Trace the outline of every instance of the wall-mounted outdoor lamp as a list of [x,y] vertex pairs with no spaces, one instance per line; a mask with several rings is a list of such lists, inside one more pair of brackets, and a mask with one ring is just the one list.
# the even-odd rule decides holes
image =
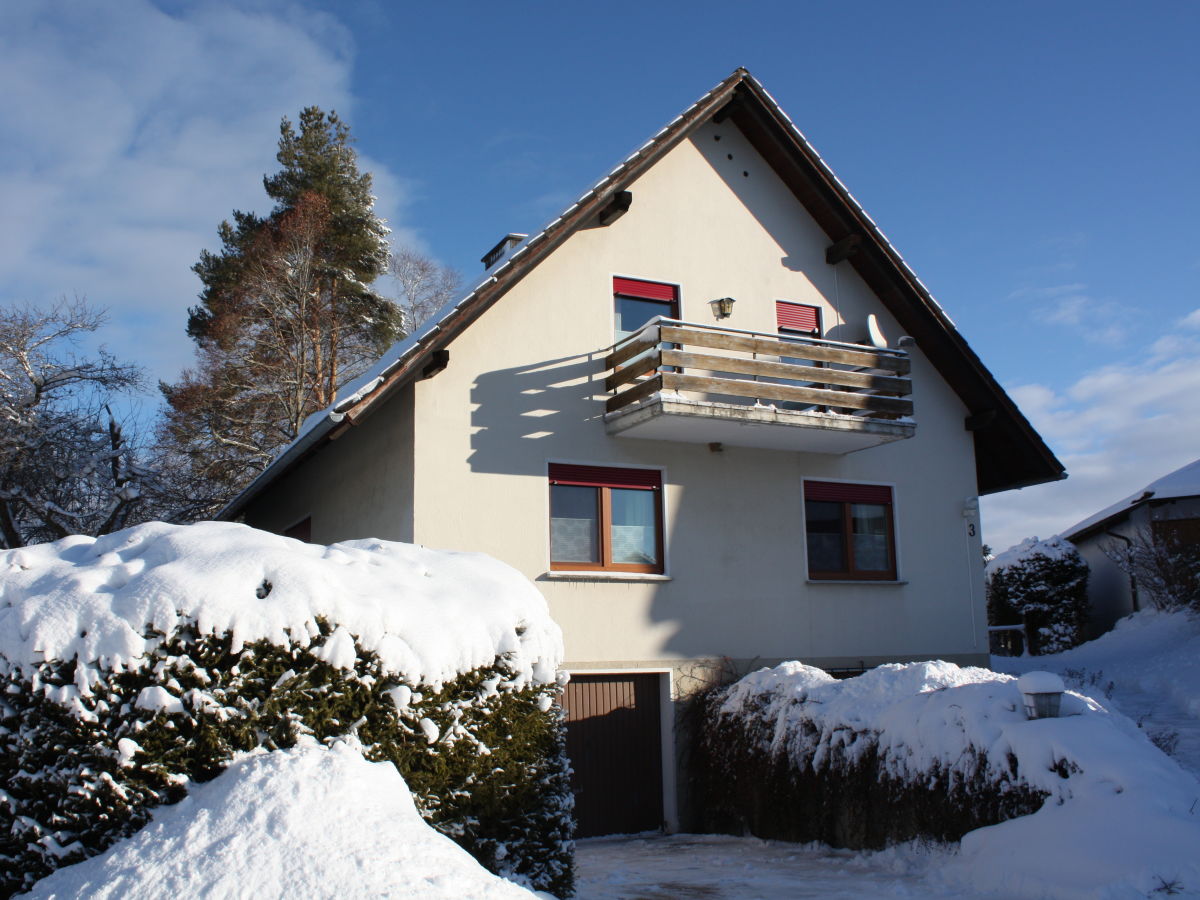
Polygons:
[[1024,708],[1027,718],[1033,719],[1058,717],[1065,686],[1061,678],[1053,673],[1041,671],[1033,671],[1020,676],[1017,682],[1018,689],[1022,695]]
[[712,309],[715,318],[719,320],[727,318],[731,316],[735,299],[730,297],[725,297],[709,301],[709,304]]

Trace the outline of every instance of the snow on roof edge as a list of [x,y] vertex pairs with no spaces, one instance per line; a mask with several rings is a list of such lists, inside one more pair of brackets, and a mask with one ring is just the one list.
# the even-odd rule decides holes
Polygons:
[[1200,459],[1197,459],[1159,478],[1141,489],[1087,517],[1062,532],[1064,538],[1071,539],[1102,524],[1151,500],[1163,500],[1194,496],[1200,496]]

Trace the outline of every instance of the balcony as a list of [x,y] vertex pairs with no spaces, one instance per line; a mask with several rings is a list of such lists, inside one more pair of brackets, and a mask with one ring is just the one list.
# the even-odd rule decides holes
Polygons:
[[741,331],[658,318],[614,346],[605,359],[607,400],[605,418],[607,434],[621,437],[835,454],[844,454],[913,436],[915,428],[907,352],[810,338],[781,339],[779,335]]

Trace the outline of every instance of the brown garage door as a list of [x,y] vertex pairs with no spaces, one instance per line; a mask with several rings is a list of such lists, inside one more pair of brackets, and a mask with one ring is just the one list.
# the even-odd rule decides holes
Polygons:
[[564,701],[567,717],[567,747],[574,773],[572,777],[579,837],[659,829],[663,823],[659,678],[657,674],[609,675],[573,675],[567,686]]

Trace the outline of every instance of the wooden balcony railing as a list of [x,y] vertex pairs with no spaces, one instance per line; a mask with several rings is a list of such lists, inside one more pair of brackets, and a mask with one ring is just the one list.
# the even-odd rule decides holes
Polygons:
[[613,413],[663,391],[694,392],[719,402],[776,404],[786,409],[826,412],[893,420],[912,415],[910,360],[904,351],[808,338],[782,339],[777,335],[731,330],[659,318],[616,345],[605,358],[607,390],[613,392],[605,409]]

